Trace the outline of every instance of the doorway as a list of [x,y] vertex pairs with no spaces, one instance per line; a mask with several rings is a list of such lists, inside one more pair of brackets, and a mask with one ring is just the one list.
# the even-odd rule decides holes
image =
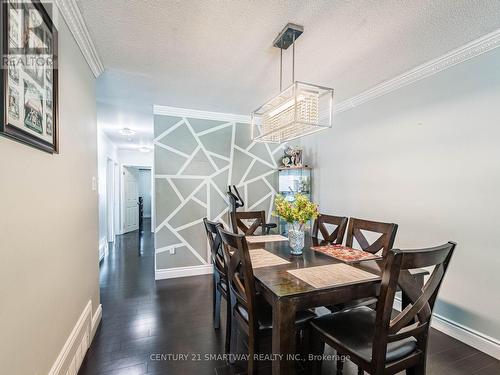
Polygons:
[[151,167],[123,166],[123,197],[122,201],[123,223],[122,222],[123,233],[126,233],[144,228],[143,223],[145,222],[149,225],[152,214],[152,184],[151,180],[152,178]]

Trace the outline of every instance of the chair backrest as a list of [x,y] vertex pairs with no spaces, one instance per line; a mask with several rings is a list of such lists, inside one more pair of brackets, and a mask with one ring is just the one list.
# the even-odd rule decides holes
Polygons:
[[233,310],[239,307],[243,308],[247,312],[248,318],[248,325],[250,331],[257,329],[257,322],[255,313],[256,303],[256,295],[253,271],[248,245],[244,235],[232,233],[221,228],[218,229],[222,240],[224,254],[228,265],[228,281],[231,297]]
[[[435,301],[456,245],[453,241],[440,246],[418,250],[399,250],[393,249],[388,252],[384,266],[379,298],[377,303],[376,322],[372,358],[380,363],[385,363],[387,343],[413,337],[417,339],[417,348],[425,353],[430,322]],[[391,318],[394,300],[398,285],[411,301],[396,317]],[[409,270],[434,266],[432,273],[423,287],[419,285]]]
[[[353,239],[356,239],[362,250],[374,254],[382,250],[382,256],[386,256],[387,253],[393,246],[398,227],[398,225],[393,223],[385,223],[353,218],[349,218],[349,223],[346,240],[346,246],[351,247],[353,246]],[[381,234],[379,238],[370,244],[363,233],[362,230]]]
[[[265,233],[265,211],[254,211],[248,212],[241,211],[237,212],[231,212],[231,220],[233,232],[237,234],[241,230],[244,235],[254,235],[258,228],[261,227],[261,233],[256,233],[264,235]],[[252,224],[248,225],[243,222],[243,220],[249,221],[253,220]]]
[[[318,233],[320,232],[324,240],[336,244],[342,244],[348,221],[348,217],[342,217],[323,214],[319,214],[321,215],[315,220],[313,228],[312,236],[316,238],[318,237]],[[331,234],[326,226],[328,224],[335,225],[335,228]]]
[[218,228],[223,229],[223,225],[221,223],[209,221],[206,217],[203,220],[209,244],[211,250],[211,254],[212,262],[217,271],[224,277],[227,275],[227,269],[222,248],[222,243]]

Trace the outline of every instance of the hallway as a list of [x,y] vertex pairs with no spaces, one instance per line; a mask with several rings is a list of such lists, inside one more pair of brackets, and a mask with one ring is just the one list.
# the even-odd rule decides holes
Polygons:
[[[100,267],[100,287],[103,319],[78,375],[87,375],[198,374],[214,374],[222,375],[239,373],[221,361],[202,360],[205,353],[222,353],[224,349],[224,331],[214,331],[212,324],[212,292],[210,275],[154,281],[154,252],[153,235],[150,231],[150,220],[145,220],[142,236],[137,231],[118,236],[114,245]],[[427,372],[432,375],[441,375],[448,372],[459,375],[483,375],[498,374],[500,370],[499,361],[431,328],[430,342],[431,354],[428,359]],[[352,363],[347,362],[343,373],[349,375],[358,373]],[[172,357],[160,359],[155,355],[188,354],[187,360]],[[325,363],[323,374],[335,374],[334,363]],[[201,361],[193,361],[191,355],[200,353]]]
[[[218,363],[203,361],[151,361],[151,354],[222,352],[223,348],[223,331],[215,335],[212,327],[211,304],[211,278],[204,276],[159,281],[154,283],[154,256],[153,235],[150,231],[150,220],[144,220],[144,231],[140,237],[137,231],[118,236],[114,247],[110,248],[109,254],[103,261],[100,271],[100,288],[103,311],[102,322],[78,375],[109,375],[169,374],[186,373],[212,374],[216,366],[224,366],[223,362]],[[188,327],[199,334],[186,334]]]

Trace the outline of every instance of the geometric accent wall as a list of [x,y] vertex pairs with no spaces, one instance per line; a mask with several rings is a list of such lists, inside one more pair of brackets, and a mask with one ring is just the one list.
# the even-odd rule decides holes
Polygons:
[[154,127],[154,157],[156,221],[155,236],[155,257],[156,271],[186,267],[208,265],[210,261],[208,246],[202,220],[205,216],[214,221],[220,221],[229,229],[227,190],[228,185],[235,184],[242,195],[246,206],[240,210],[265,210],[269,221],[277,188],[277,159],[281,157],[282,146],[251,142],[249,117],[155,106]]

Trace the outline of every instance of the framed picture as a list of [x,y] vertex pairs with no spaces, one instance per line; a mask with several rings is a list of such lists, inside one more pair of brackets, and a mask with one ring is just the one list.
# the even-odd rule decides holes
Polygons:
[[0,113],[0,134],[50,153],[58,153],[58,110],[57,31],[49,14],[51,3],[43,3],[37,0],[0,0],[0,26],[2,37],[0,55],[2,65],[0,75],[2,83]]

